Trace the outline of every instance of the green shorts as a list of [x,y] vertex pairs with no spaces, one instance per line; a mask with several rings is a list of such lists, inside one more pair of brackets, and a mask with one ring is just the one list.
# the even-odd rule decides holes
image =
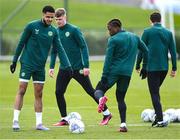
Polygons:
[[29,82],[29,81],[32,76],[33,83],[44,83],[45,81],[45,69],[35,70],[30,66],[29,66],[22,64],[21,63],[21,67],[19,75],[19,81],[22,82]]

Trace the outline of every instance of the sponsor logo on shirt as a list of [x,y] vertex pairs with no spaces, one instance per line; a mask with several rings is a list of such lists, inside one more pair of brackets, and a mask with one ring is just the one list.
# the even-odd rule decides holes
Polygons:
[[49,36],[52,36],[53,34],[52,30],[51,32],[50,30],[48,33]]
[[69,37],[70,33],[71,32],[66,32],[65,35],[67,37]]
[[39,29],[35,29],[35,34],[39,34]]

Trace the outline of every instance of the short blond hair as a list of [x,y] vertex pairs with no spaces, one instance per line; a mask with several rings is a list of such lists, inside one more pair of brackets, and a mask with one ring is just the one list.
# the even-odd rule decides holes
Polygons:
[[57,8],[55,11],[55,17],[67,16],[66,15],[66,10],[63,8]]

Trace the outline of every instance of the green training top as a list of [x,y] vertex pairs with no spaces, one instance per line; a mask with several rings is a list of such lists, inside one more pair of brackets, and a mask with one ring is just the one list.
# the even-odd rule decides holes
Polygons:
[[138,36],[132,33],[125,31],[121,31],[116,34],[110,37],[108,41],[108,48],[107,46],[105,61],[103,71],[103,77],[107,77],[109,74],[114,75],[120,75],[131,76],[132,74],[133,69],[136,58],[138,48],[139,49],[144,53],[144,65],[142,66],[146,67],[146,65],[148,57],[148,50],[146,46],[140,39]]
[[60,58],[62,67],[66,68],[70,67],[70,64],[66,54],[63,48],[59,38],[58,33],[55,27],[51,25],[49,25],[49,26],[43,23],[42,20],[36,20],[31,22],[25,27],[24,31],[21,36],[20,40],[16,49],[15,56],[14,54],[13,62],[17,62],[18,58],[22,52],[21,59],[20,57],[20,62],[25,65],[29,66],[36,70],[43,69],[44,69],[45,65],[51,45],[53,45],[52,50],[56,50],[58,52],[59,58]]
[[[143,35],[142,34],[142,39],[147,46],[149,50],[149,56],[147,70],[150,71],[164,71],[168,70],[168,52],[170,52],[172,61],[172,70],[174,70],[174,72],[177,68],[176,59],[176,48],[172,33],[161,25],[160,23],[157,23],[152,26],[152,27],[145,29]],[[141,59],[142,61],[142,56],[141,52],[139,52],[137,62],[136,67],[140,67]]]
[[[71,64],[73,70],[79,70],[84,68],[88,68],[89,66],[89,59],[88,48],[84,38],[80,30],[80,29],[75,26],[68,23],[63,26],[64,27],[57,28],[62,44]],[[55,64],[56,57],[55,55],[51,55],[51,61],[50,68],[54,68]]]

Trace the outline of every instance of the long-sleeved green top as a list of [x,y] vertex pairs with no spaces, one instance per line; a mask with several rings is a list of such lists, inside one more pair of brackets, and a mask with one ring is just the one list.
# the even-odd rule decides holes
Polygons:
[[[176,60],[176,48],[172,33],[161,25],[160,23],[156,23],[151,27],[144,30],[142,37],[142,39],[148,48],[149,50],[149,56],[147,70],[150,71],[161,71],[168,70],[168,52],[170,52],[172,61],[172,70],[176,71],[177,67]],[[140,65],[142,58],[142,54],[143,53],[139,52],[137,61],[136,66],[136,67],[140,67]]]
[[138,49],[142,51],[144,55],[144,65],[142,66],[146,67],[148,58],[148,50],[146,46],[140,39],[138,36],[132,33],[125,31],[121,31],[116,34],[110,37],[108,41],[108,48],[107,46],[105,61],[103,71],[103,75],[101,76],[107,77],[109,74],[114,75],[120,75],[131,76],[136,58],[137,52]]
[[48,55],[49,51],[52,45],[52,50],[56,50],[61,61],[61,65],[65,68],[71,67],[70,66],[70,64],[66,54],[63,48],[59,38],[58,33],[55,27],[51,25],[49,25],[49,26],[43,23],[42,20],[36,20],[31,22],[25,27],[25,28],[22,34],[17,47],[16,50],[15,54],[13,58],[13,62],[17,62],[18,58],[22,51],[22,54],[20,58],[20,61],[21,63],[31,67],[36,70],[41,69],[42,69],[46,66],[45,65]]
[[[89,68],[89,57],[88,48],[82,33],[81,32],[79,28],[71,24],[67,23],[62,27],[57,28],[62,44],[71,64],[73,70],[79,70],[85,68]],[[51,55],[51,61],[50,68],[54,68],[55,64],[56,57],[53,53],[53,55]],[[60,67],[61,69],[61,66]]]

